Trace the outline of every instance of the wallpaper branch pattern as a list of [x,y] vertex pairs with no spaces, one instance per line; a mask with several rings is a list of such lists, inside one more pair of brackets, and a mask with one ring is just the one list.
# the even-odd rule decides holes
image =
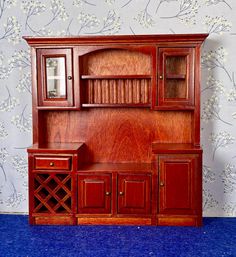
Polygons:
[[236,69],[234,64],[236,56],[235,44],[236,34],[236,1],[232,0],[66,0],[0,0],[0,212],[28,212],[28,197],[27,189],[28,185],[26,148],[32,144],[31,86],[30,55],[28,46],[22,39],[23,35],[41,36],[60,35],[135,34],[188,33],[210,33],[209,37],[202,47],[202,86],[201,93],[202,97],[201,120],[201,140],[204,151],[203,177],[204,216],[236,216],[236,91]]

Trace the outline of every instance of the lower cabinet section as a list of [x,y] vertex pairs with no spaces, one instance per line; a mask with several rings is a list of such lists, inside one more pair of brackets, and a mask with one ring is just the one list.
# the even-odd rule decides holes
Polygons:
[[201,225],[202,219],[202,204],[201,167],[201,154],[169,154],[167,155],[159,155],[158,158],[159,180],[159,188],[158,192],[159,198],[158,225],[184,225],[197,226]]
[[153,165],[133,164],[96,164],[80,170],[77,165],[77,156],[66,154],[62,155],[31,155],[29,158],[29,192],[30,210],[29,215],[31,224],[60,225],[92,224],[161,225],[190,226],[200,226],[202,222],[202,176],[201,172],[202,158],[201,151],[188,154],[179,152],[177,153],[157,153],[154,157]]
[[[150,214],[151,206],[151,175],[137,174],[139,175],[127,174],[115,174],[111,172],[110,174],[98,174],[94,175],[88,174],[78,174],[78,214],[110,214],[114,215],[119,214]],[[116,186],[112,189],[112,176]],[[116,207],[113,210],[111,209],[112,201],[116,201],[112,205]]]

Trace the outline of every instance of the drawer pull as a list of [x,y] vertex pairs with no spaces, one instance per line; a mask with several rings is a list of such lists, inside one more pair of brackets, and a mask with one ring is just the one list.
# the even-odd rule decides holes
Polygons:
[[120,191],[122,192],[119,192],[119,195],[122,196],[124,195],[124,192]]
[[49,166],[50,165],[52,168],[54,166],[54,162],[50,162]]
[[106,192],[106,196],[109,196],[111,193],[110,192]]
[[164,186],[164,182],[160,182],[160,186],[163,187]]

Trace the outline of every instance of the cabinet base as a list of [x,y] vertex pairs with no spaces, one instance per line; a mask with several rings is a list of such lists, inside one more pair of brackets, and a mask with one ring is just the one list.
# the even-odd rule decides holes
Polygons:
[[87,218],[78,218],[77,220],[77,224],[80,225],[152,225],[151,218],[89,218],[85,217]]
[[32,217],[33,224],[38,225],[75,225],[75,219],[73,217],[63,216],[48,216],[50,217],[44,216],[38,216],[33,218]]
[[157,219],[157,225],[162,226],[202,226],[202,219],[201,217],[193,216],[159,216]]
[[30,218],[30,223],[36,225],[135,225],[137,226],[142,225],[173,226],[193,226],[197,227],[202,226],[202,217],[194,216],[180,216],[182,215],[174,216],[168,216],[159,216],[155,219],[147,217],[140,218],[132,217],[123,218],[117,217],[83,217],[61,216],[36,216]]

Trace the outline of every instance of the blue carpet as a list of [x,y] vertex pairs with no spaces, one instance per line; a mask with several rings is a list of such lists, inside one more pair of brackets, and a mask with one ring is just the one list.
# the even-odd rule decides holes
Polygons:
[[166,257],[170,256],[179,257],[190,256],[188,257],[203,256],[212,257],[229,256],[236,257],[236,218],[205,218],[203,227],[199,228],[189,227],[176,227],[126,226],[32,226],[28,225],[28,217],[19,215],[0,215],[0,257],[6,257],[10,256],[19,257],[80,257]]

